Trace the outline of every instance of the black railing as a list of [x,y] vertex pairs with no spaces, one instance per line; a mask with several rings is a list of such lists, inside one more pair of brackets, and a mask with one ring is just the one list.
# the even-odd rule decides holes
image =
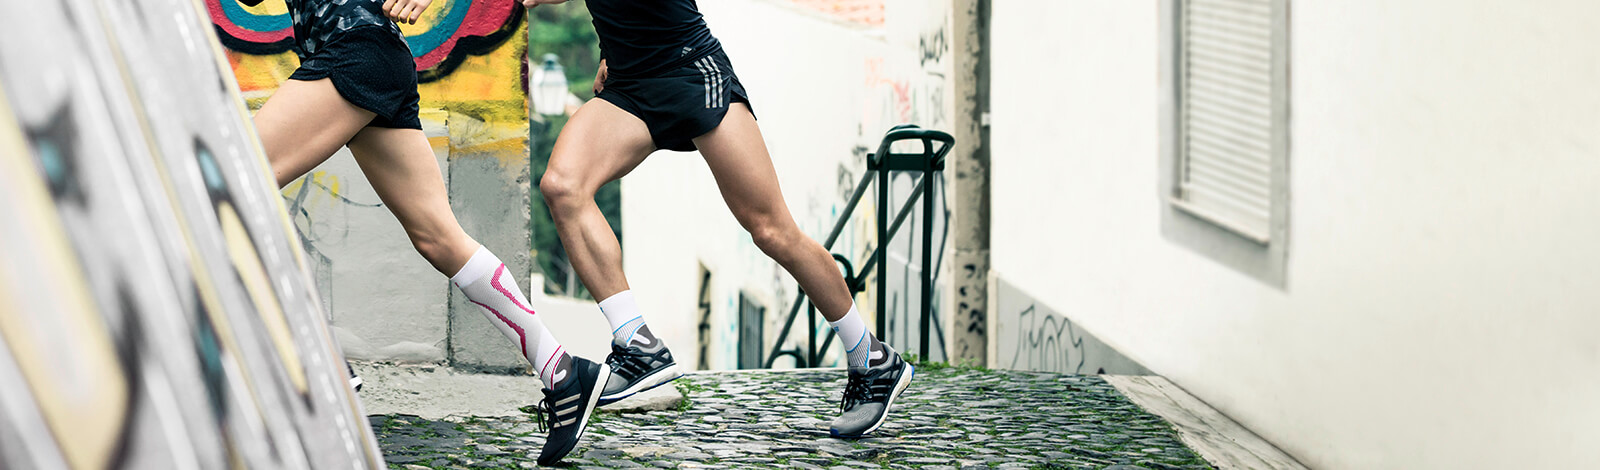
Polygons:
[[[894,127],[884,137],[877,152],[867,156],[868,167],[824,243],[824,248],[830,250],[852,217],[855,209],[870,185],[876,184],[878,190],[876,222],[877,246],[858,273],[846,256],[834,253],[833,257],[840,265],[852,298],[865,290],[865,283],[869,273],[875,273],[877,281],[876,304],[876,336],[886,338],[887,301],[887,285],[885,281],[887,247],[918,201],[922,199],[922,251],[920,320],[920,353],[928,355],[932,316],[932,270],[933,202],[935,174],[943,170],[945,157],[952,148],[954,139],[947,133],[906,124]],[[820,347],[817,343],[817,310],[802,290],[797,295],[788,317],[766,362],[766,367],[771,368],[779,357],[789,356],[794,358],[800,368],[816,366],[835,337],[830,327]],[[911,195],[898,211],[892,223],[888,223],[890,174],[893,170],[920,173]],[[788,349],[779,349],[786,341],[802,306],[806,307],[809,334],[803,352],[798,346]],[[922,150],[915,153],[897,153],[892,150],[900,142],[921,142]]]

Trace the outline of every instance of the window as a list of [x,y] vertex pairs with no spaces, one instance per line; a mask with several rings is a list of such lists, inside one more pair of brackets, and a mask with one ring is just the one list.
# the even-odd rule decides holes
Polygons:
[[1162,87],[1163,147],[1162,151],[1163,233],[1170,239],[1271,284],[1283,286],[1287,243],[1288,57],[1287,0],[1165,0]]
[[710,346],[712,342],[712,319],[711,285],[712,273],[702,264],[699,269],[700,275],[700,282],[697,311],[699,317],[698,332],[699,356],[697,370],[710,370]]
[[763,352],[765,313],[766,308],[741,291],[739,298],[739,305],[738,318],[739,323],[738,356],[738,369],[754,369],[765,368]]

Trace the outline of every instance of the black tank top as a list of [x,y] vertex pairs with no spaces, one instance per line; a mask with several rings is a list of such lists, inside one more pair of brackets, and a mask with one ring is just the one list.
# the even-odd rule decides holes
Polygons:
[[316,53],[337,35],[359,27],[370,26],[386,27],[403,41],[404,36],[397,26],[381,11],[384,0],[285,0],[292,20],[297,54],[303,59]]
[[720,42],[712,35],[697,7],[696,0],[586,0],[601,46],[602,59],[606,59],[609,74],[622,78],[648,77],[657,72],[683,66],[721,50]]

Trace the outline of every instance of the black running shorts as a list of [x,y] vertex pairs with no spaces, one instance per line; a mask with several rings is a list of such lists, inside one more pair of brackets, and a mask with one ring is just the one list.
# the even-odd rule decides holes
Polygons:
[[308,81],[331,78],[334,86],[345,100],[377,115],[368,125],[389,128],[422,129],[418,116],[419,104],[415,67],[409,46],[391,31],[377,26],[361,26],[335,36],[317,52],[304,60],[289,79]]
[[720,124],[731,103],[738,102],[750,106],[748,96],[735,74],[726,54],[719,51],[682,66],[654,74],[650,77],[631,78],[609,77],[597,97],[613,104],[642,120],[646,125],[657,148],[678,151],[692,151],[696,149],[692,140],[713,130]]

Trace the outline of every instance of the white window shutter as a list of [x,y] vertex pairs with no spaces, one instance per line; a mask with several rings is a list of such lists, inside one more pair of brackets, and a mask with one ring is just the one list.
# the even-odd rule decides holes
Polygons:
[[1269,243],[1271,230],[1276,96],[1275,40],[1281,29],[1275,27],[1274,0],[1182,0],[1179,51],[1179,81],[1180,90],[1178,187],[1174,205],[1262,244]]

